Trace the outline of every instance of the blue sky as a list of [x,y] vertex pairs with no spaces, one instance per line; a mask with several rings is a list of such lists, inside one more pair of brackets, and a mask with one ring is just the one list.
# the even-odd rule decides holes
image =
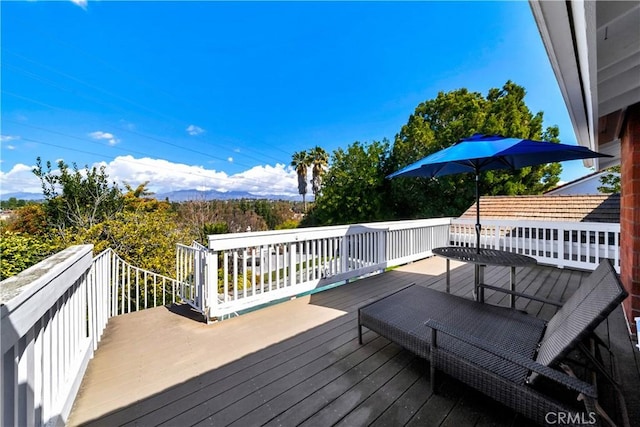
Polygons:
[[[30,2],[1,2],[2,88],[0,190],[2,194],[20,191],[39,192],[39,182],[30,172],[37,156],[53,162],[59,159],[82,166],[104,163],[111,178],[135,186],[147,180],[155,192],[194,188],[252,191],[256,193],[297,194],[296,173],[288,166],[293,152],[319,145],[329,152],[357,141],[392,140],[419,103],[435,97],[438,93],[463,87],[483,93],[510,80],[527,88],[526,102],[533,112],[544,111],[545,125],[559,125],[563,143],[576,144],[571,123],[527,2],[90,2]],[[568,181],[589,173],[580,162],[567,162],[561,179]]]

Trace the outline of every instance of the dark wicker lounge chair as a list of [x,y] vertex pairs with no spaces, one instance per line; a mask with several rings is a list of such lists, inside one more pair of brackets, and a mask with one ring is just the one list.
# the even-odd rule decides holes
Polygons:
[[[442,371],[541,424],[549,422],[548,414],[559,414],[575,424],[589,422],[594,418],[597,393],[594,386],[557,369],[560,362],[616,308],[627,295],[610,261],[605,259],[548,323],[522,312],[510,308],[493,306],[433,290],[417,285],[411,285],[359,309],[358,322],[360,343],[362,343],[362,326],[366,327],[415,353],[431,361],[431,386],[435,387],[435,372]],[[585,405],[584,411],[554,397],[541,389],[540,384],[551,381],[562,385],[567,389],[581,394]]]

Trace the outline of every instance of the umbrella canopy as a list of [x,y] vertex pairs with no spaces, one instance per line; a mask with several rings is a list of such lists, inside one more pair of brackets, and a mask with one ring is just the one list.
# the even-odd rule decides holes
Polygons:
[[388,176],[387,178],[406,177],[426,177],[430,178],[460,173],[474,173],[476,177],[476,249],[480,250],[479,176],[480,172],[489,170],[504,169],[516,170],[524,167],[571,160],[610,156],[592,151],[584,147],[557,143],[505,137],[497,135],[488,135],[476,134],[447,148],[434,153]]
[[611,156],[595,152],[584,147],[557,143],[505,137],[497,135],[488,136],[476,134],[447,148],[434,153],[388,176],[388,178],[403,177],[435,177],[468,172],[477,174],[483,171],[501,169],[509,169],[514,170],[529,166],[572,160]]

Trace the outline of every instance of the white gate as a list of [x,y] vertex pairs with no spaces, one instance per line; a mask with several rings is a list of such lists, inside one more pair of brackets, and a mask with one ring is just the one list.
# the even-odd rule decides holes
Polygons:
[[207,318],[206,305],[208,299],[206,293],[207,273],[207,260],[210,255],[208,249],[204,246],[194,241],[191,246],[178,244],[176,250],[176,265],[177,293],[180,298],[202,314]]

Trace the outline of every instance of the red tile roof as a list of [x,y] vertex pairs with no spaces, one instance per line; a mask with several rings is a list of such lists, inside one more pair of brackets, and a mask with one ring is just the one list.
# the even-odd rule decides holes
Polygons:
[[[597,195],[544,195],[522,196],[485,196],[480,198],[480,211],[481,219],[515,219],[557,221],[596,222],[618,223],[620,219],[620,194],[599,194]],[[476,208],[475,202],[460,218],[475,219]]]

